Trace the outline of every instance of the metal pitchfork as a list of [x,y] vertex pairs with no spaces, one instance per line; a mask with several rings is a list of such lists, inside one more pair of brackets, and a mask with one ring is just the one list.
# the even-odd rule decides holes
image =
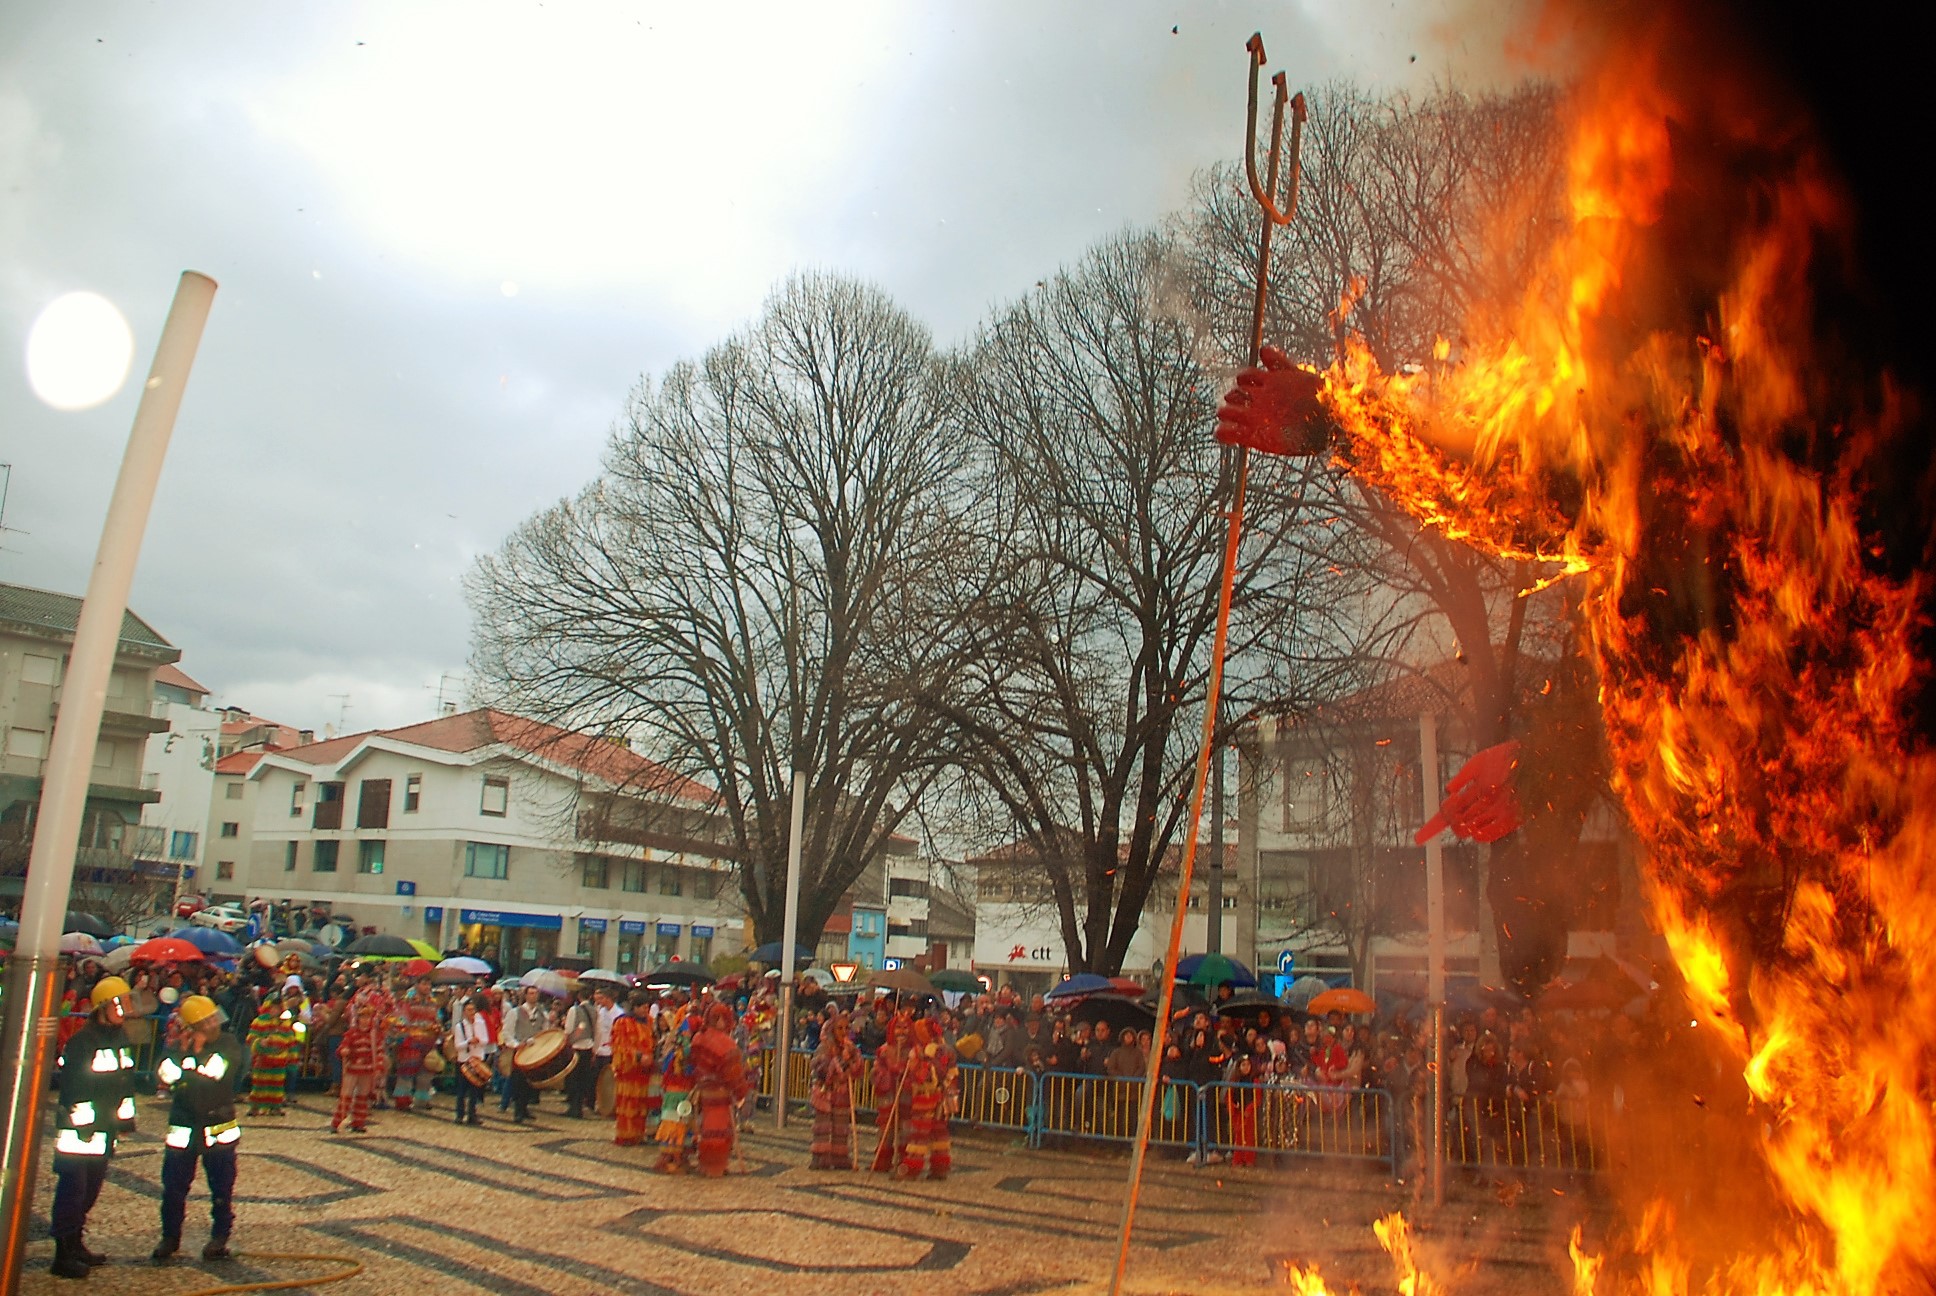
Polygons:
[[[1263,210],[1257,263],[1250,357],[1251,365],[1260,364],[1272,240],[1275,227],[1289,224],[1295,215],[1301,170],[1300,145],[1306,110],[1303,94],[1289,98],[1283,72],[1272,77],[1275,94],[1265,183],[1258,182],[1255,155],[1259,71],[1267,60],[1261,34],[1255,32],[1246,43],[1249,59],[1249,82],[1244,160],[1250,191]],[[1230,609],[1246,494],[1248,449],[1239,445],[1224,561],[1203,732],[1179,885],[1157,1015],[1157,1031],[1166,1037],[1169,1026],[1185,916],[1197,849],[1207,778],[1215,743]],[[1122,1292],[1148,1142],[1159,1097],[1159,1079],[1166,1038],[1153,1039],[1120,1228],[1119,1253],[1110,1288],[1111,1296]],[[1289,192],[1282,210],[1276,205],[1284,111],[1288,100],[1293,115]]]

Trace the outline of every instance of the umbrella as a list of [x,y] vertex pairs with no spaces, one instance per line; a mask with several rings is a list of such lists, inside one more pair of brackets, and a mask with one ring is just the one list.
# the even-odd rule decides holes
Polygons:
[[413,978],[430,976],[436,966],[428,959],[417,957],[405,961],[401,969],[402,975]]
[[[763,944],[747,955],[748,960],[772,966],[782,962],[782,942],[776,941]],[[811,963],[814,959],[814,952],[806,947],[795,944],[795,966]]]
[[1091,994],[1112,992],[1114,988],[1107,977],[1085,972],[1068,977],[1044,995],[1046,1001],[1072,1001]]
[[459,968],[441,965],[431,971],[432,985],[465,986],[472,984],[476,979],[476,975]]
[[714,987],[716,991],[727,992],[737,991],[741,986],[747,974],[736,972],[720,979],[716,982]]
[[419,952],[406,939],[388,934],[377,934],[362,937],[344,947],[342,952],[366,957],[410,959],[419,956]]
[[936,993],[932,984],[926,977],[910,968],[875,971],[868,980],[867,985],[874,988],[890,991],[897,994],[932,995]]
[[1270,996],[1255,992],[1239,994],[1214,1005],[1216,1015],[1257,1021],[1260,1025],[1281,1016],[1286,1010],[1285,1006]]
[[131,966],[137,945],[124,945],[108,951],[101,959],[101,965],[107,971],[118,974],[127,971]]
[[1180,960],[1176,970],[1176,979],[1205,987],[1226,983],[1241,987],[1255,988],[1258,983],[1254,974],[1242,964],[1220,953],[1207,953]]
[[103,942],[103,949],[110,951],[126,946],[131,946],[139,943],[137,939],[125,934],[117,934]]
[[425,941],[410,937],[407,942],[417,954],[435,964],[443,957],[442,951]]
[[169,938],[184,941],[194,946],[206,956],[232,958],[241,953],[242,947],[232,936],[209,927],[185,926],[169,933]]
[[1302,1007],[1306,1005],[1314,998],[1330,989],[1330,985],[1323,978],[1313,975],[1304,975],[1293,981],[1282,996],[1285,1002],[1293,1006]]
[[562,973],[548,969],[531,969],[520,978],[519,985],[527,987],[535,987],[542,994],[559,998],[569,998],[573,993],[571,983]]
[[661,985],[680,984],[692,986],[713,984],[716,979],[703,964],[675,961],[664,964],[645,974],[645,982],[650,985]]
[[1121,994],[1132,998],[1139,998],[1146,992],[1146,987],[1140,983],[1130,978],[1122,976],[1113,976],[1108,979],[1115,993]]
[[170,936],[153,938],[137,946],[131,947],[130,961],[164,963],[195,962],[203,960],[205,952],[187,940]]
[[83,912],[67,911],[62,925],[64,931],[85,933],[104,940],[116,934],[116,929],[101,918]]
[[621,986],[628,985],[623,975],[614,970],[602,968],[594,968],[577,973],[577,979],[580,983],[591,982],[603,982]]
[[63,954],[91,956],[98,956],[104,953],[102,946],[94,936],[83,932],[69,932],[61,936],[59,943],[59,952]]
[[1375,1011],[1376,1005],[1371,995],[1355,988],[1346,987],[1327,990],[1311,999],[1306,1010],[1313,1015],[1326,1015],[1332,1012],[1341,1012],[1347,1015],[1369,1014]]
[[983,988],[980,980],[973,972],[957,969],[942,969],[931,974],[928,979],[935,989],[941,991],[971,993],[978,992]]
[[1116,995],[1095,995],[1078,1002],[1071,1012],[1071,1019],[1080,1022],[1106,1021],[1116,1030],[1128,1029],[1153,1030],[1155,1023],[1155,1009],[1143,1003]]
[[442,960],[437,966],[440,969],[454,969],[473,976],[489,976],[493,970],[490,964],[484,960],[470,956],[456,956]]

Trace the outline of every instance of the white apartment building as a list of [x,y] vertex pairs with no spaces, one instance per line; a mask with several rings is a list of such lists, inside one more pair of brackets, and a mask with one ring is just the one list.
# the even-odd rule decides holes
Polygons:
[[167,730],[149,736],[143,756],[143,786],[160,793],[160,801],[142,807],[139,853],[145,859],[164,860],[181,869],[181,890],[192,891],[207,884],[214,843],[209,836],[210,807],[213,794],[221,715],[205,706],[209,690],[171,663],[156,670],[152,713],[167,724]]
[[713,794],[609,740],[570,732],[493,710],[479,710],[412,725],[224,759],[216,814],[232,805],[247,825],[239,889],[246,897],[325,904],[353,925],[423,940],[444,950],[463,946],[513,972],[540,965],[604,966],[639,972],[675,956],[697,962],[744,947],[745,924],[734,867],[706,838]]

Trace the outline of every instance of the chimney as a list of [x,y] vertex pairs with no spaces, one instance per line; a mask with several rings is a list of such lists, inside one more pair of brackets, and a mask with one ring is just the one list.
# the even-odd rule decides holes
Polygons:
[[298,746],[303,746],[312,744],[315,740],[315,731],[310,729],[303,729],[298,732]]

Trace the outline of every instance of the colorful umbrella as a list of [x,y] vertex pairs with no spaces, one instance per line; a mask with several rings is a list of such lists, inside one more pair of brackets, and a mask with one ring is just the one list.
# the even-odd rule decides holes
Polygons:
[[179,928],[169,933],[170,938],[181,940],[193,945],[205,955],[213,957],[234,958],[242,952],[242,946],[231,936],[213,928],[192,925]]
[[1178,980],[1205,987],[1228,983],[1238,987],[1255,988],[1258,983],[1254,974],[1241,963],[1220,953],[1208,953],[1187,957],[1179,962],[1176,974]]
[[203,961],[205,952],[185,939],[170,936],[153,938],[133,948],[130,957],[131,962],[171,963]]
[[1347,1015],[1369,1014],[1377,1010],[1373,997],[1360,989],[1349,987],[1328,990],[1312,998],[1307,1006],[1307,1011],[1315,1015],[1327,1015],[1332,1012],[1341,1012]]
[[104,953],[101,943],[92,935],[82,932],[67,932],[60,937],[59,952],[63,954],[87,956],[98,956]]
[[410,937],[407,942],[415,951],[419,955],[428,960],[434,965],[443,957],[442,951],[425,941]]

